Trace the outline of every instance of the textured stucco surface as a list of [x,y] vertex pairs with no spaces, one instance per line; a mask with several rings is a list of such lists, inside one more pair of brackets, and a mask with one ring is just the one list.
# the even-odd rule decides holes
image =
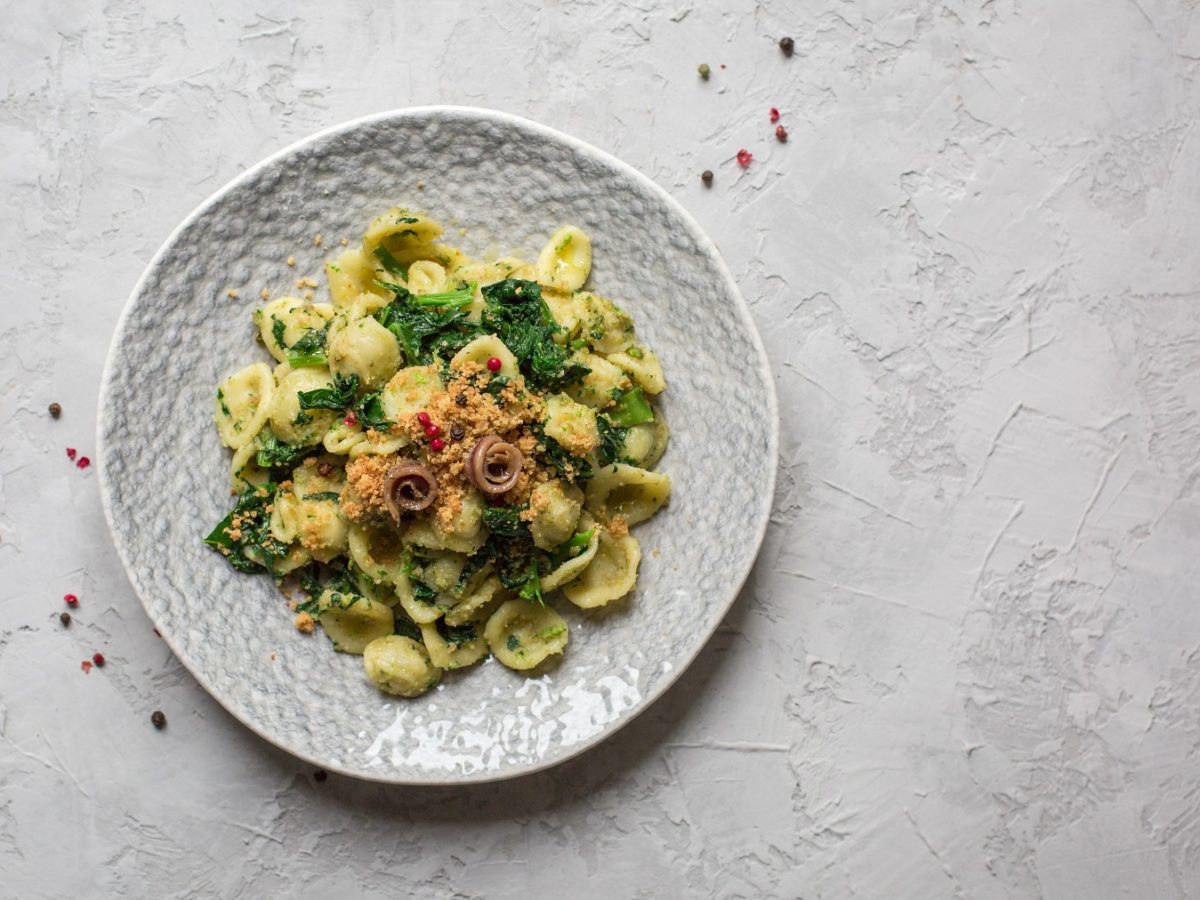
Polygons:
[[[0,258],[10,278],[0,324],[0,896],[23,898],[113,896],[394,896],[1200,898],[1200,555],[1200,249],[1199,131],[1200,8],[1179,0],[735,3],[448,3],[223,3],[6,3],[0,46]],[[153,634],[108,542],[93,475],[67,465],[64,446],[90,452],[101,360],[125,296],[162,238],[206,194],[256,160],[312,130],[368,112],[431,101],[493,106],[555,125],[626,159],[680,198],[719,244],[754,312],[775,369],[782,411],[782,460],[773,521],[756,571],[715,640],[665,698],[611,741],[558,769],[519,781],[474,789],[397,790],[314,773],[244,730],[199,689]],[[83,598],[70,630],[56,621],[65,591]],[[777,105],[792,138],[777,145],[766,116]],[[99,648],[109,664],[84,676],[78,662]],[[794,34],[797,56],[784,61],[773,41]],[[756,156],[746,173],[732,159],[743,145]],[[171,719],[163,734],[147,722],[154,707]],[[717,172],[710,192],[695,177],[706,166]],[[58,423],[43,413],[50,399],[66,408]],[[715,67],[707,85],[694,76],[700,61]]]

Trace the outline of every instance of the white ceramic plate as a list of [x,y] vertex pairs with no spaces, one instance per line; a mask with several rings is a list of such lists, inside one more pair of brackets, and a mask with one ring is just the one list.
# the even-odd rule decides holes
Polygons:
[[[98,446],[101,491],[113,538],[132,583],[163,638],[206,690],[250,728],[279,747],[326,769],[384,782],[442,784],[487,781],[526,773],[564,761],[611,734],[664,692],[711,637],[751,568],[767,523],[776,469],[778,412],[765,355],[742,298],[713,244],[678,203],[640,173],[595,148],[541,125],[490,110],[430,106],[371,116],[319,133],[258,164],[210,197],[178,227],[155,256],[128,301],[111,347],[101,391]],[[393,204],[423,209],[447,225],[448,240],[474,255],[489,247],[531,258],[558,225],[573,222],[591,234],[595,251],[592,284],[631,311],[640,337],[660,353],[669,388],[662,401],[673,437],[660,468],[672,476],[670,507],[636,530],[645,554],[632,598],[592,615],[556,602],[571,625],[571,642],[560,666],[531,680],[490,661],[445,679],[438,689],[415,701],[386,697],[366,682],[360,657],[335,653],[322,635],[302,636],[270,578],[238,574],[200,540],[229,508],[227,459],[211,421],[212,395],[220,377],[256,358],[250,315],[261,289],[293,292],[296,277],[319,274],[342,236],[354,241],[372,217]]]

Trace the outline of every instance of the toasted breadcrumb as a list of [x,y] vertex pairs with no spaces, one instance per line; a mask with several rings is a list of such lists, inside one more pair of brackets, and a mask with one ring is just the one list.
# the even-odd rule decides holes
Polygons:
[[611,517],[607,524],[607,528],[613,536],[619,538],[629,535],[629,526],[626,517],[620,514]]
[[296,265],[296,256],[289,256],[286,261],[287,265],[293,267]]
[[238,297],[238,289],[229,289],[227,292],[227,296],[230,298],[235,299]]
[[311,634],[315,626],[315,620],[309,612],[305,611],[301,611],[295,617],[294,622],[296,629],[305,634]]
[[260,298],[264,300],[268,300],[270,298],[270,294],[269,290],[264,288],[260,293]]
[[322,245],[324,240],[323,235],[318,234],[314,236],[313,241],[314,245],[318,247]]

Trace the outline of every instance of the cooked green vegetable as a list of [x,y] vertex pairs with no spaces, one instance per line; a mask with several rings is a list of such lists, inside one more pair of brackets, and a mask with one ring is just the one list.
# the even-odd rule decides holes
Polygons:
[[374,254],[380,262],[388,271],[399,275],[407,281],[408,276],[408,269],[396,260],[387,248],[382,243],[375,249]]
[[287,361],[293,368],[318,367],[326,365],[325,342],[329,326],[327,323],[322,329],[310,329],[295,343],[286,352]]
[[440,305],[421,305],[417,298],[401,285],[381,281],[377,283],[394,293],[396,298],[387,306],[375,312],[374,317],[395,336],[403,352],[407,365],[425,365],[432,362],[435,356],[447,358],[475,337],[483,333],[479,326],[467,321],[467,310],[450,304]]
[[505,540],[532,543],[532,539],[528,523],[520,518],[521,513],[529,507],[525,505],[508,507],[502,506],[489,507],[484,510],[483,515],[484,524],[488,527],[490,534],[496,538]]
[[627,427],[655,420],[653,410],[640,387],[625,392],[618,397],[615,404],[607,414],[613,425]]
[[336,373],[332,387],[298,392],[300,409],[322,409],[342,411],[352,406],[359,386],[359,376],[353,373],[347,376]]
[[272,537],[270,531],[270,513],[266,510],[275,497],[277,485],[270,483],[265,485],[249,487],[241,493],[235,506],[204,540],[207,545],[222,553],[236,570],[246,572],[262,569],[274,574],[277,562],[287,555],[288,546]]
[[563,331],[555,321],[541,295],[540,287],[536,282],[513,279],[506,279],[481,289],[486,305],[481,321],[487,331],[496,333],[517,359],[520,369],[532,386],[547,390],[557,390],[589,373],[590,369],[578,363],[568,361],[568,351],[553,339]]
[[312,452],[315,448],[293,446],[280,441],[268,427],[259,434],[258,440],[260,448],[255,457],[255,462],[259,468],[266,469],[292,464]]
[[627,428],[619,428],[603,415],[598,415],[596,419],[600,440],[597,450],[597,455],[600,466],[604,467],[614,463],[626,461],[621,454],[623,444],[628,432]]

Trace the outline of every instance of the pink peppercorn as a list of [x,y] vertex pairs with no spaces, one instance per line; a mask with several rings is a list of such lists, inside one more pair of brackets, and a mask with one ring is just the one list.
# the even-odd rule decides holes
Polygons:
[[79,600],[77,596],[72,593],[67,593],[69,594],[64,595],[64,600],[69,606],[73,607],[77,606]]
[[66,454],[68,459],[73,460],[76,458],[76,452],[77,452],[75,448],[68,447],[66,450]]
[[502,368],[502,363],[500,359],[496,357],[492,357],[487,360],[486,365],[487,369],[492,372],[497,372]]
[[99,652],[93,653],[92,661],[97,667],[101,667],[105,665],[105,658],[103,654]]
[[416,414],[417,421],[423,426],[428,427],[431,423],[431,418],[427,411],[421,411]]
[[82,470],[88,468],[90,465],[90,459],[86,456],[81,456],[76,463],[77,467]]
[[444,448],[445,445],[443,439],[434,437],[430,442],[429,446],[431,451],[436,452],[441,452]]
[[770,122],[774,123],[778,121],[780,117],[780,113],[778,109],[774,107],[771,107],[769,113]]
[[347,413],[347,414],[342,421],[346,425],[353,428],[358,422],[356,414],[352,411]]
[[441,433],[441,428],[435,424],[428,424],[424,430],[426,435],[432,438],[438,437]]
[[736,155],[737,163],[744,169],[748,167],[753,159],[753,154],[747,150],[741,148]]

